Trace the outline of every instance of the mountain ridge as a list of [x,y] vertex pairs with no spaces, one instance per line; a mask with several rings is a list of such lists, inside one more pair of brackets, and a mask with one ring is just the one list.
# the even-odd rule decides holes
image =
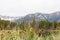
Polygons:
[[40,13],[29,14],[22,18],[14,21],[18,22],[27,21],[29,21],[33,20],[34,15],[35,17],[35,19],[38,20],[43,20],[54,21],[60,21],[60,11],[56,12],[54,12],[50,14],[46,14]]
[[19,17],[15,17],[5,16],[1,16],[0,14],[0,18],[4,20],[5,19],[7,19],[13,22],[19,22],[28,21],[32,21],[34,18],[35,16],[35,20],[40,21],[38,20],[42,20],[55,21],[60,21],[60,11],[56,11],[58,12],[54,12],[49,14],[45,13],[47,14],[36,12],[38,13],[31,14],[25,15],[27,16]]

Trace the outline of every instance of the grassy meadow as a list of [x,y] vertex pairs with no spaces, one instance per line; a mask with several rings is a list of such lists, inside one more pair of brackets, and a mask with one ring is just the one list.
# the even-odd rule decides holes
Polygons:
[[49,35],[49,33],[44,35],[42,32],[40,36],[38,36],[33,29],[33,31],[30,29],[32,28],[25,30],[27,31],[19,30],[1,30],[0,33],[0,40],[60,40],[60,31],[58,30],[54,30],[57,31],[53,33],[52,31]]
[[[60,40],[60,22],[54,22],[42,21],[38,22],[34,21],[32,23],[28,23],[30,22],[24,24],[24,22],[23,22],[19,24],[20,23],[15,23],[8,21],[0,20],[0,40]],[[38,25],[39,23],[39,27]]]

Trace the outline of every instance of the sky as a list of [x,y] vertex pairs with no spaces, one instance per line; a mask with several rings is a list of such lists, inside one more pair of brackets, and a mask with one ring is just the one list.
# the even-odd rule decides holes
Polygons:
[[44,13],[48,13],[48,14],[53,12],[60,11],[60,0],[0,0],[0,15],[9,16],[25,16],[25,15],[34,13],[39,12]]

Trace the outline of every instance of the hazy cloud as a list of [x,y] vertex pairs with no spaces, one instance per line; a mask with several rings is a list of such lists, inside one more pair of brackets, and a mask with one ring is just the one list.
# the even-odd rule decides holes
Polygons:
[[0,0],[0,14],[2,15],[15,16],[23,16],[30,13],[41,12],[46,13],[50,13],[56,11],[60,11],[60,0]]

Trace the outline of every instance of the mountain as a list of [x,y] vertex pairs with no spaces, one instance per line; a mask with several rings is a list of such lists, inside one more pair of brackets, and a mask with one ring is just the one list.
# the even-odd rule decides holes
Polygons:
[[60,11],[57,12],[54,12],[49,14],[47,13],[39,13],[29,14],[25,16],[21,17],[16,17],[4,16],[0,15],[0,19],[3,20],[8,20],[12,22],[20,22],[18,23],[25,21],[23,22],[29,21],[33,21],[34,18],[36,21],[44,20],[53,21],[59,21],[60,23]]
[[55,21],[60,21],[60,12],[58,12],[60,11],[48,14],[46,13],[47,14],[41,13],[39,13],[29,14],[16,20],[13,21],[17,22],[21,22],[26,21],[24,22],[29,21],[33,21],[34,17],[36,21],[42,20]]
[[21,17],[16,17],[4,16],[0,15],[0,19],[3,20],[7,20],[13,22],[15,21],[13,20],[16,20],[20,18]]

